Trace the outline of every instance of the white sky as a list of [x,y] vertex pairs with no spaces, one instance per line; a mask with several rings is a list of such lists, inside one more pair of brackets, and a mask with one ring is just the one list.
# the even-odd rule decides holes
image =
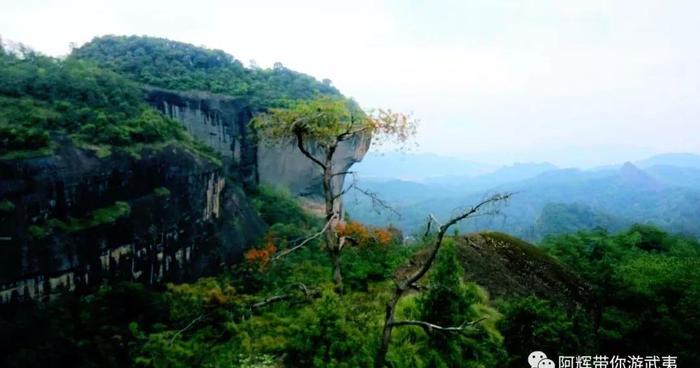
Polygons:
[[668,0],[602,1],[598,0],[366,1],[211,1],[138,0],[104,1],[0,0],[0,35],[52,55],[67,54],[69,42],[81,44],[100,34],[131,34],[159,36],[225,50],[244,62],[254,59],[262,67],[277,62],[321,79],[328,78],[345,94],[353,97],[365,107],[387,107],[412,113],[421,120],[417,150],[495,163],[545,160],[561,165],[593,165],[640,158],[657,152],[700,152],[700,2]]

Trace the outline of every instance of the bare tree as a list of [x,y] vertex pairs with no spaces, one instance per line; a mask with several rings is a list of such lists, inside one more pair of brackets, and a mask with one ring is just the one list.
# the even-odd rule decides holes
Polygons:
[[474,206],[460,212],[442,225],[434,216],[430,215],[428,221],[428,230],[432,222],[438,226],[436,237],[427,257],[416,271],[403,280],[397,280],[393,295],[386,305],[385,320],[379,347],[375,359],[374,368],[384,368],[392,333],[394,327],[407,326],[419,326],[429,331],[460,332],[480,321],[466,321],[458,326],[439,326],[423,321],[395,321],[396,306],[406,292],[417,287],[417,283],[429,271],[435,260],[444,238],[449,228],[463,220],[480,215],[493,214],[497,212],[497,205],[511,197],[510,193],[492,195]]

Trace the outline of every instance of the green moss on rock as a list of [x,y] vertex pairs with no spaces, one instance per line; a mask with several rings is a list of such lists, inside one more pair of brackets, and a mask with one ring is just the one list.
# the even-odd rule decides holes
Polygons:
[[13,202],[9,200],[5,199],[4,198],[1,202],[0,200],[0,212],[8,213],[13,211],[15,208],[15,206]]

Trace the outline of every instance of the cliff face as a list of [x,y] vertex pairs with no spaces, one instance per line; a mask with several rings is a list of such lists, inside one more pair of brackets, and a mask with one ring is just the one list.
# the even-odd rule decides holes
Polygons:
[[[198,92],[183,92],[152,88],[146,88],[147,101],[153,106],[172,118],[181,122],[189,133],[213,147],[227,159],[229,168],[246,182],[259,182],[288,188],[293,195],[316,200],[322,198],[321,172],[319,168],[297,150],[293,142],[274,144],[257,143],[249,124],[254,112],[245,99]],[[361,160],[369,148],[370,140],[369,136],[358,136],[350,140],[343,142],[338,148],[334,165],[336,171],[345,171]],[[343,176],[337,176],[338,188],[342,187]]]
[[245,99],[210,94],[205,92],[180,92],[149,87],[145,89],[147,102],[152,106],[171,118],[180,122],[191,135],[210,146],[226,160],[227,168],[232,173],[249,182],[257,182],[256,169],[257,156],[253,136],[249,130],[248,125],[253,113]]
[[[223,166],[218,166],[174,144],[164,148],[143,150],[136,155],[117,151],[102,159],[91,151],[77,148],[67,139],[60,139],[57,150],[52,156],[30,159],[0,160],[0,303],[26,299],[41,300],[60,290],[73,290],[97,285],[104,279],[126,279],[152,284],[190,279],[214,271],[224,262],[234,261],[262,233],[264,225],[239,187],[250,184],[265,183],[288,188],[292,194],[310,199],[310,205],[318,204],[322,195],[320,170],[297,150],[292,142],[273,145],[258,145],[249,124],[253,112],[245,99],[194,92],[178,92],[152,88],[146,88],[147,102],[170,117],[182,123],[189,133],[213,148],[224,158]],[[370,144],[368,137],[356,137],[338,147],[335,171],[344,171],[364,156]],[[343,176],[337,176],[338,188],[342,187]]]
[[177,146],[143,150],[138,157],[116,152],[101,160],[92,152],[75,148],[66,140],[54,155],[35,159],[0,161],[0,196],[4,204],[0,217],[0,302],[29,298],[40,300],[61,289],[72,290],[99,284],[102,279],[124,279],[153,284],[169,280],[176,281],[188,279],[216,269],[222,261],[235,259],[241,254],[245,246],[262,232],[263,225],[243,194],[231,183],[226,182],[221,168]]

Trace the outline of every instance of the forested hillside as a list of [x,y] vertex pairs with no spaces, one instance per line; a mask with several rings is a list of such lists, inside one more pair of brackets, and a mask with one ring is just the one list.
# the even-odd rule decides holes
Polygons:
[[[429,173],[446,174],[452,165],[466,165],[468,174],[413,182],[398,180],[365,180],[343,187],[341,179],[369,147],[369,138],[388,132],[404,140],[416,130],[406,116],[386,110],[374,116],[343,96],[331,83],[276,65],[271,69],[247,67],[227,53],[160,38],[104,35],[76,49],[63,60],[24,49],[0,52],[0,367],[137,367],[141,368],[230,367],[415,367],[522,368],[533,349],[550,355],[678,356],[678,367],[700,367],[700,262],[698,168],[672,166],[676,156],[597,171],[558,169],[550,164],[519,164],[498,169],[455,159]],[[278,179],[295,174],[310,195],[296,195],[288,188],[261,183],[259,161],[265,138],[285,142],[287,150],[270,151]],[[197,118],[178,120],[148,104],[147,92],[156,90],[181,104],[171,105]],[[344,141],[353,155],[341,169],[332,159]],[[194,137],[217,135],[228,156]],[[374,212],[379,207],[402,215],[388,219]],[[290,163],[292,153],[311,164],[300,168]],[[389,168],[410,177],[409,168]]]
[[[346,229],[360,240],[358,245],[342,256],[349,289],[341,296],[332,291],[330,283],[331,265],[318,240],[280,260],[274,260],[274,252],[293,246],[300,235],[317,225],[317,221],[302,212],[294,200],[274,190],[264,188],[255,196],[258,210],[271,227],[258,249],[247,253],[245,262],[219,275],[194,282],[154,289],[131,283],[107,284],[91,295],[67,295],[46,304],[2,306],[2,366],[13,367],[45,366],[51,362],[76,366],[147,367],[239,366],[244,367],[371,367],[381,328],[383,309],[395,270],[401,278],[403,264],[414,264],[409,255],[422,248],[422,242],[410,247],[402,245],[395,230],[372,228],[353,223]],[[637,226],[618,234],[583,232],[546,239],[541,249],[500,234],[483,234],[484,240],[458,236],[448,241],[426,283],[399,304],[399,316],[455,325],[464,320],[485,320],[461,337],[448,333],[429,333],[416,326],[396,331],[389,356],[390,365],[398,367],[451,366],[482,367],[522,367],[522,359],[536,346],[550,354],[638,354],[679,355],[679,363],[690,366],[700,362],[695,348],[700,331],[695,306],[699,301],[700,246],[696,240],[668,234],[654,228]],[[528,284],[513,283],[512,278]]]
[[147,106],[143,100],[142,92],[137,84],[113,72],[97,67],[91,63],[78,60],[61,60],[50,58],[26,49],[12,54],[0,48],[0,131],[2,135],[0,142],[0,153],[5,158],[49,154],[56,139],[62,136],[71,138],[80,144],[98,149],[108,150],[110,146],[122,147],[175,140],[189,146],[200,148],[184,131],[180,124],[166,118]]
[[291,100],[312,98],[318,94],[340,96],[340,92],[327,80],[320,82],[313,77],[288,69],[278,62],[271,70],[257,67],[248,68],[232,56],[220,50],[213,50],[161,38],[128,36],[106,36],[97,38],[73,51],[70,58],[93,61],[102,67],[119,73],[131,79],[148,85],[177,90],[197,90],[233,96],[249,96],[259,109],[281,105]]

